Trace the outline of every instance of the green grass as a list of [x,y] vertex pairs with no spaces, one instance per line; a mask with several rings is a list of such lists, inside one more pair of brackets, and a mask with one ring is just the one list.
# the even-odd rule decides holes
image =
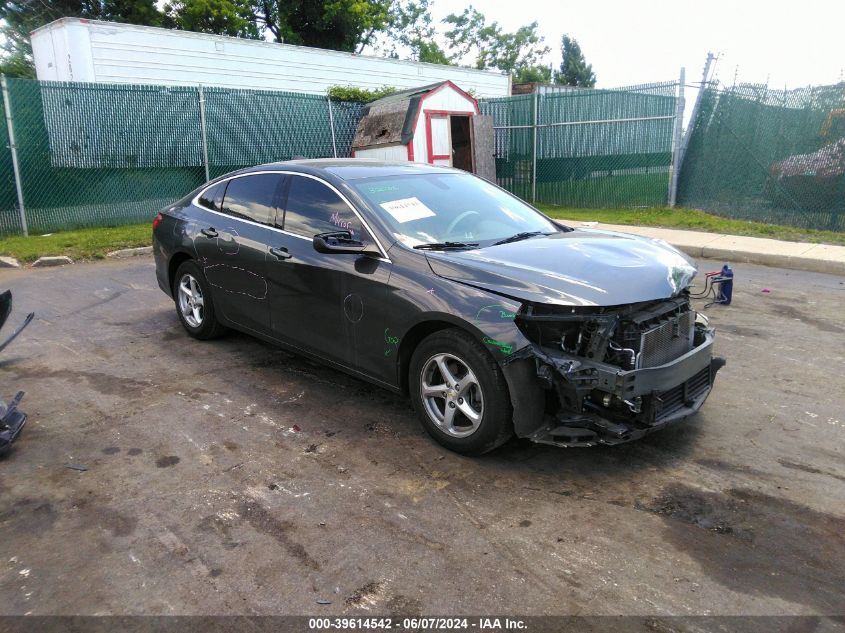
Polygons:
[[[640,209],[590,209],[561,207],[542,203],[537,206],[552,217],[577,221],[595,221],[610,224],[652,226],[693,230],[768,238],[791,241],[845,245],[845,232],[821,231],[724,218],[696,210],[656,208]],[[151,227],[149,223],[116,227],[84,229],[54,233],[46,236],[16,236],[0,238],[0,255],[11,256],[22,262],[31,262],[42,256],[67,255],[75,261],[79,260],[104,258],[107,252],[120,249],[151,245]]]
[[42,256],[66,255],[74,260],[97,259],[105,257],[106,253],[119,249],[146,246],[152,244],[152,231],[150,223],[113,227],[93,228],[59,232],[43,236],[13,236],[0,238],[0,255],[15,257],[21,262],[31,262]]
[[586,221],[596,221],[609,224],[649,226],[694,230],[727,234],[768,238],[789,241],[845,245],[845,232],[825,231],[762,223],[720,217],[697,210],[680,208],[673,209],[663,208],[629,209],[597,209],[569,208],[539,203],[537,207],[552,217],[569,220]]

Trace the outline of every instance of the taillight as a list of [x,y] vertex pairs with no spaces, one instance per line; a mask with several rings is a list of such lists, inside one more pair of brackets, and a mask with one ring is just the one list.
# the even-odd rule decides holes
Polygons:
[[152,224],[152,228],[154,232],[163,220],[163,216],[159,212],[154,219]]

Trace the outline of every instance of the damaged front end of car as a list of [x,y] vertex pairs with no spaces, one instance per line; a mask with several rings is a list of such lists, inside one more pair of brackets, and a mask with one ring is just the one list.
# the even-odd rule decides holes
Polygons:
[[[684,290],[672,298],[610,307],[565,306],[525,302],[516,317],[515,324],[531,343],[506,360],[506,374],[512,389],[518,394],[514,400],[516,434],[536,442],[570,447],[620,443],[630,441],[692,415],[700,409],[711,390],[716,373],[726,362],[713,355],[714,334],[703,315],[698,315],[691,305],[688,292]],[[538,409],[538,398],[542,405],[542,413]]]

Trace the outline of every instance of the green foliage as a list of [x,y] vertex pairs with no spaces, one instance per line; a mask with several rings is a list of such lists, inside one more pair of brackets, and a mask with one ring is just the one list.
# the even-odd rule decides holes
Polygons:
[[555,73],[555,83],[577,87],[594,88],[596,81],[596,76],[592,69],[592,64],[586,64],[586,60],[576,39],[564,34],[561,41],[562,59],[559,72]]
[[395,0],[176,0],[165,7],[169,25],[181,29],[263,39],[268,32],[274,41],[341,51],[358,52],[374,38],[375,34],[386,29],[391,22],[391,9]]
[[445,65],[452,65],[452,62],[446,52],[434,41],[420,41],[418,44],[417,61]]
[[450,64],[449,57],[435,41],[436,31],[430,12],[431,0],[395,0],[391,5],[389,22],[383,34],[388,41],[386,48],[387,55],[394,58],[399,58],[400,46],[410,50],[410,59],[418,61],[446,65]]
[[455,62],[471,54],[475,54],[475,66],[479,69],[497,69],[509,74],[518,74],[528,67],[537,66],[550,49],[538,33],[538,23],[534,22],[522,27],[511,33],[503,31],[496,21],[488,24],[484,15],[470,5],[459,15],[451,14],[444,19],[444,23],[451,25],[451,29],[445,33],[450,50],[454,51],[451,60]]
[[331,99],[341,101],[368,103],[397,92],[395,87],[384,86],[380,88],[371,90],[352,86],[332,86],[328,92]]
[[534,66],[527,66],[522,68],[515,73],[513,77],[513,83],[539,83],[546,84],[551,82],[552,76],[552,72],[550,67],[543,65],[536,65]]
[[260,33],[250,6],[237,0],[177,0],[164,5],[164,9],[166,16],[166,26],[183,30],[190,31],[256,39],[260,39]]
[[75,17],[156,26],[162,25],[164,15],[158,10],[155,0],[6,0],[0,7],[0,40],[4,40],[0,60],[0,67],[6,75],[24,77],[35,77],[29,33],[35,29],[63,17]]
[[35,79],[35,69],[31,61],[23,51],[16,51],[11,54],[5,56],[0,59],[0,73],[9,77],[17,77]]

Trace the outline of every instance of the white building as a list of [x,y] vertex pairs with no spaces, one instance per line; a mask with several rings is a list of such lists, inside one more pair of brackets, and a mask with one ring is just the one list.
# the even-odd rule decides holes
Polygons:
[[73,18],[63,18],[32,31],[31,39],[38,80],[134,84],[179,85],[202,85],[324,94],[330,86],[352,86],[370,89],[391,86],[402,89],[449,80],[481,97],[508,96],[511,77],[495,72],[353,54],[342,52],[207,34]]

